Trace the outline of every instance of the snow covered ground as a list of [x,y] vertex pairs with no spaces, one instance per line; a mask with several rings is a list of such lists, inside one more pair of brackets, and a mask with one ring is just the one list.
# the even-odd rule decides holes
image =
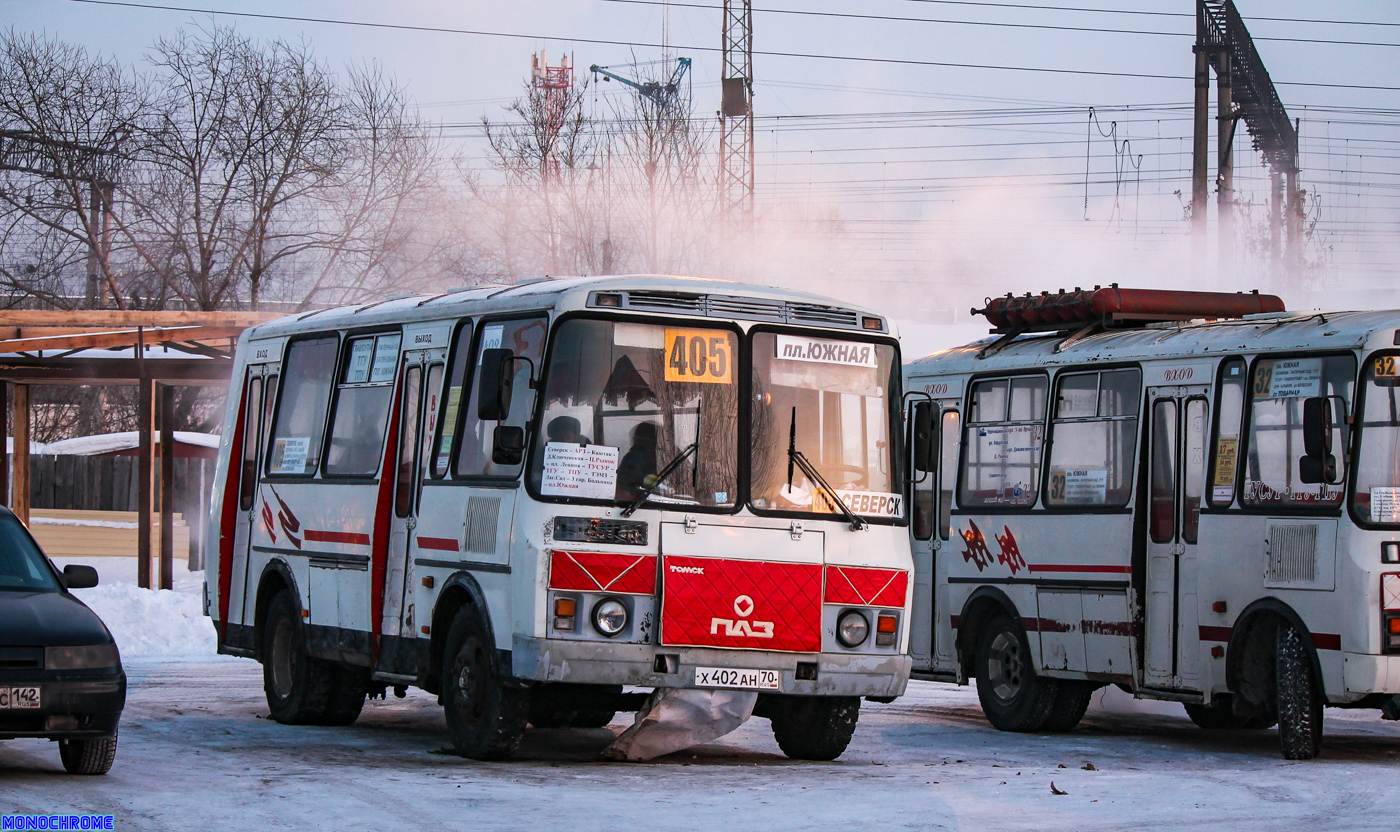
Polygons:
[[755,719],[719,741],[644,764],[597,763],[594,758],[631,719],[621,715],[609,729],[530,731],[516,761],[484,764],[447,755],[441,708],[424,692],[369,703],[361,719],[350,728],[289,727],[267,720],[258,664],[198,653],[212,644],[212,627],[199,616],[198,592],[157,593],[110,585],[85,593],[116,633],[126,659],[131,686],[116,765],[105,778],[64,776],[55,746],[35,739],[0,743],[0,813],[114,813],[118,829],[406,828],[628,830],[997,829],[1185,829],[1274,830],[1283,828],[1372,829],[1395,825],[1387,794],[1400,752],[1400,728],[1368,712],[1328,711],[1322,759],[1290,763],[1279,759],[1275,731],[1206,733],[1194,727],[1175,704],[1135,702],[1116,691],[1100,697],[1079,729],[1061,737],[996,733],[983,719],[972,689],[917,682],[892,705],[865,703],[853,745],[834,763],[793,762],[781,756],[765,719]]

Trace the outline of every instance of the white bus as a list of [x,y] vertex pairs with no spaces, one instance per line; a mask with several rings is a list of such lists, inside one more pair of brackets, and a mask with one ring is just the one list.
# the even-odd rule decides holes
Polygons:
[[785,753],[795,758],[832,759],[843,751],[854,729],[861,698],[901,695],[908,678],[906,613],[912,569],[903,496],[900,355],[892,324],[877,314],[806,294],[707,279],[642,276],[562,279],[391,300],[280,319],[248,330],[238,346],[216,481],[206,596],[221,652],[261,660],[271,716],[283,723],[348,724],[357,718],[367,695],[414,685],[439,695],[455,747],[465,756],[497,760],[514,752],[526,726],[599,726],[646,697],[621,688],[751,688]]
[[915,677],[965,682],[974,677],[986,717],[1002,731],[1065,731],[1078,723],[1095,688],[1114,683],[1140,698],[1179,701],[1202,729],[1278,727],[1285,758],[1311,759],[1320,749],[1323,707],[1379,708],[1391,719],[1400,712],[1400,562],[1400,345],[1400,312],[1287,313],[1272,296],[1122,290],[1115,288],[992,300],[985,311],[999,337],[929,355],[905,367],[916,422],[911,532],[916,568],[911,647]]

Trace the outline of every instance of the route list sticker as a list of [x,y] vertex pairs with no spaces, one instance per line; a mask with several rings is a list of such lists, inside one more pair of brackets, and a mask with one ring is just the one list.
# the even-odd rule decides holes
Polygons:
[[1393,523],[1400,522],[1400,488],[1390,487],[1371,487],[1370,492],[1370,515],[1371,522],[1378,522]]
[[570,443],[548,442],[545,449],[543,470],[540,491],[543,495],[609,500],[615,498],[619,453],[619,448],[599,445],[586,446]]

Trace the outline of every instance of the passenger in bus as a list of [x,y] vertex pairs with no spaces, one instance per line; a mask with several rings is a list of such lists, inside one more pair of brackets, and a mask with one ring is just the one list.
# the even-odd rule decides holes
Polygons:
[[582,435],[580,422],[576,418],[569,416],[559,416],[549,422],[546,431],[549,442],[585,445],[591,444],[587,436]]
[[618,499],[631,500],[640,497],[642,489],[657,472],[657,425],[650,422],[643,422],[634,427],[631,435],[632,445],[618,464],[617,489]]

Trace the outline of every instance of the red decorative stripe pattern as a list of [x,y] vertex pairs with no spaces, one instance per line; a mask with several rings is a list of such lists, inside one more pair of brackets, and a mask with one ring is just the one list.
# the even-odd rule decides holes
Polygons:
[[824,602],[828,604],[892,607],[902,608],[905,604],[908,582],[908,573],[903,570],[841,566],[826,566]]
[[822,565],[675,556],[663,557],[663,579],[661,644],[699,646],[817,653],[822,648],[821,611],[823,569]]
[[416,540],[419,548],[440,551],[451,552],[455,553],[460,551],[459,542],[455,539],[442,538],[422,536],[418,536]]
[[371,541],[370,535],[361,533],[328,531],[324,530],[307,529],[305,533],[305,541],[310,541],[361,545],[370,545]]
[[550,588],[564,590],[648,595],[654,594],[656,585],[656,557],[651,555],[592,552],[572,552],[555,550],[551,552],[550,573]]

